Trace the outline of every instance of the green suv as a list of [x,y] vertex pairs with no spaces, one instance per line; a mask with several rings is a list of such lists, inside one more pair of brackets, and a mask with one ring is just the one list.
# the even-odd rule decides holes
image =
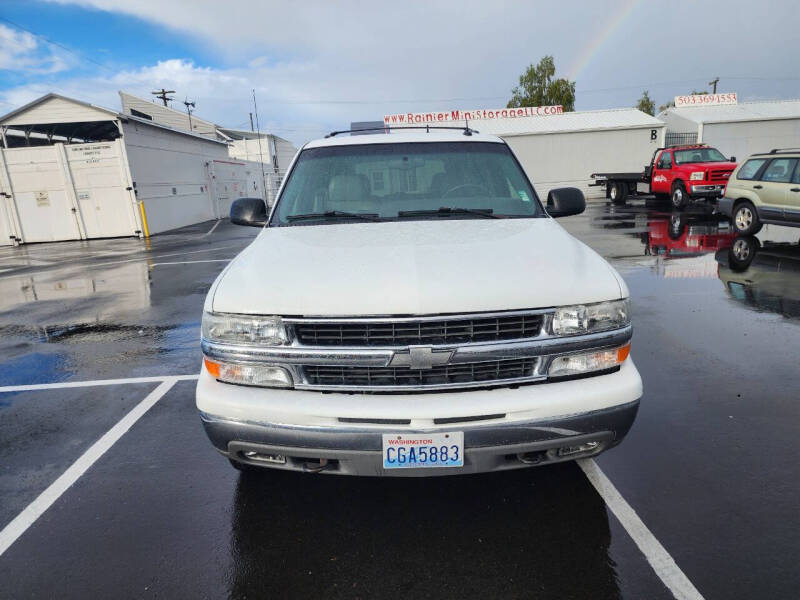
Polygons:
[[800,227],[800,149],[775,149],[767,153],[755,154],[738,166],[731,175],[722,198],[719,202],[718,210],[731,218],[735,231],[741,234],[748,235],[757,233],[765,223]]

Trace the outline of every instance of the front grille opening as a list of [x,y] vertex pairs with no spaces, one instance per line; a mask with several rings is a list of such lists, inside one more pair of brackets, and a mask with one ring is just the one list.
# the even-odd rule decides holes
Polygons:
[[433,420],[434,424],[440,425],[458,423],[482,421],[501,419],[505,418],[506,414],[491,414],[487,415],[482,415],[458,417],[436,418]]
[[434,345],[471,343],[537,337],[541,331],[544,316],[540,314],[525,314],[493,317],[477,317],[473,319],[451,319],[399,322],[339,323],[298,323],[294,325],[295,335],[302,344],[313,346],[390,346],[427,344]]
[[339,423],[360,424],[390,425],[410,425],[411,421],[410,419],[392,419],[370,418],[359,418],[342,417],[338,418]]
[[303,366],[305,378],[309,384],[324,386],[347,386],[362,387],[401,386],[406,387],[449,384],[489,382],[530,377],[534,375],[537,359],[533,358],[526,358],[459,364],[450,364],[425,370],[396,367]]

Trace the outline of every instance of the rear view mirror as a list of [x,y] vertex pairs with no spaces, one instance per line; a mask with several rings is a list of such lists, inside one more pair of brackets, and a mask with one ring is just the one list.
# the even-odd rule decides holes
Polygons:
[[736,158],[735,156],[731,156],[730,158],[730,162],[736,162]]
[[239,198],[232,203],[230,211],[230,219],[231,223],[239,225],[263,227],[266,223],[267,219],[267,214],[265,202],[259,198]]
[[547,198],[547,211],[549,215],[555,218],[579,214],[585,210],[585,198],[581,190],[574,188],[558,188],[550,191]]

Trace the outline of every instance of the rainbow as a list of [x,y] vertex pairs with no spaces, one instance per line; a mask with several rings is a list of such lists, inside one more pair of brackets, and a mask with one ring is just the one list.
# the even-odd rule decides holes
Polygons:
[[617,30],[625,19],[630,15],[641,0],[624,0],[623,6],[587,43],[578,54],[567,69],[567,79],[575,82],[582,72],[594,56],[611,35]]

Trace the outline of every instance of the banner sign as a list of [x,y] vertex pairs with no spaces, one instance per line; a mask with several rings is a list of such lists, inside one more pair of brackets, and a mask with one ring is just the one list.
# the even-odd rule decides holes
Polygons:
[[721,105],[734,105],[738,103],[737,93],[719,93],[717,94],[700,94],[676,96],[674,100],[675,107],[698,106]]
[[423,113],[403,113],[384,116],[384,125],[412,125],[485,120],[544,116],[564,113],[562,104],[554,106],[544,106],[494,109],[459,110],[427,112]]

